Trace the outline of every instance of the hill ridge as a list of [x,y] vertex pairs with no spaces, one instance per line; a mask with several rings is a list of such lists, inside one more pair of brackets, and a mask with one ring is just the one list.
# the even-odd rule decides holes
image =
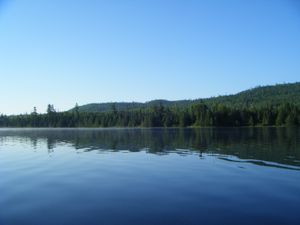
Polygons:
[[191,100],[184,99],[182,100],[178,100],[156,99],[144,102],[135,102],[137,101],[128,102],[124,101],[120,102],[89,103],[81,106],[79,106],[79,112],[104,112],[111,111],[114,106],[116,110],[122,111],[123,110],[131,110],[150,107],[152,106],[161,104],[161,105],[169,107],[182,107],[189,106],[195,103],[202,102],[210,106],[216,104],[222,104],[229,107],[238,108],[252,107],[266,105],[277,105],[281,104],[285,102],[291,102],[299,106],[300,106],[300,82],[296,82],[292,83],[287,83],[271,85],[259,86],[242,91],[235,94],[223,95],[218,96],[214,97],[193,99]]

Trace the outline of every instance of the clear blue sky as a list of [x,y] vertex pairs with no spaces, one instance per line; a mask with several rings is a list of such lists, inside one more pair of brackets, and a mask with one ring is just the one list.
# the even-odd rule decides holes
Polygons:
[[75,0],[25,0],[0,0],[0,112],[6,114],[31,112],[33,106],[37,106],[39,112],[44,112],[49,102],[61,111],[71,108],[77,101],[80,105],[93,102],[128,101],[146,101],[154,99],[190,99],[235,93],[242,90],[260,85],[300,81],[300,2],[295,0],[239,0],[209,0],[205,1],[195,0],[150,0],[146,1],[138,0],[105,0]]

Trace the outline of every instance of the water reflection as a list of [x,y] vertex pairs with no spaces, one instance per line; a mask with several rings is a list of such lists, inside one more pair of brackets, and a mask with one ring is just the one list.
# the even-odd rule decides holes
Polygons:
[[[296,128],[228,128],[178,129],[159,129],[0,129],[0,147],[10,143],[15,144],[17,143],[37,149],[41,146],[46,145],[49,153],[59,149],[58,147],[62,145],[68,145],[73,147],[76,151],[80,152],[99,151],[97,152],[118,151],[127,151],[131,152],[146,151],[147,153],[160,154],[176,153],[181,154],[199,154],[200,158],[204,154],[216,154],[222,159],[241,162],[242,161],[264,166],[273,166],[298,169],[300,165],[300,129]],[[226,156],[235,156],[237,159],[232,159]],[[289,165],[293,167],[287,167],[283,165]]]

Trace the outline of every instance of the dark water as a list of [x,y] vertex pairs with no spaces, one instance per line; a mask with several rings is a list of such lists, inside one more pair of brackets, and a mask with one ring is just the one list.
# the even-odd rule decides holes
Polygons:
[[92,225],[96,224],[137,225],[149,224],[153,225],[236,224],[300,224],[300,129],[251,128],[233,129],[77,129],[22,130],[0,129],[0,225],[66,225],[73,224]]

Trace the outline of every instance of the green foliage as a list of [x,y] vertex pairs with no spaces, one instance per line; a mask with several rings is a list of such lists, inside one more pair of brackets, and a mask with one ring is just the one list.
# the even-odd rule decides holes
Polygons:
[[41,114],[33,113],[24,115],[10,116],[0,115],[0,126],[3,127],[180,127],[195,126],[199,127],[216,126],[271,126],[275,125],[280,126],[298,126],[300,123],[300,109],[297,105],[290,103],[286,103],[276,106],[253,107],[249,109],[241,109],[231,108],[221,104],[216,104],[212,108],[203,103],[198,103],[190,106],[181,108],[177,107],[165,107],[161,104],[155,105],[150,108],[135,110],[127,110],[119,111],[115,109],[109,112],[80,112],[77,110],[65,112],[56,112],[53,106],[48,107],[47,114]]
[[267,105],[271,105],[276,106],[283,104],[287,102],[291,102],[296,105],[300,107],[300,81],[295,83],[287,84],[282,84],[270,86],[258,87],[244,91],[234,95],[221,96],[212,98],[204,99],[204,103],[208,105],[217,104],[222,104],[229,107],[241,109],[242,108],[263,107]]
[[146,103],[110,103],[80,106],[76,105],[72,110],[65,112],[56,112],[54,105],[48,104],[46,114],[37,114],[35,107],[31,114],[11,116],[0,115],[0,127],[182,127],[195,126],[199,127],[216,126],[285,126],[300,126],[300,83],[261,87],[242,92],[236,95],[219,97],[201,100],[189,101],[190,100],[178,101],[173,101],[157,100]]
[[[243,109],[248,109],[254,107],[263,107],[267,105],[277,106],[283,104],[287,102],[291,102],[296,105],[300,107],[300,81],[295,83],[275,85],[271,86],[258,87],[244,91],[234,95],[221,96],[204,99],[190,100],[171,101],[163,100],[155,100],[144,103],[134,102],[128,103],[124,102],[102,103],[96,103],[84,105],[79,107],[79,112],[107,112],[111,111],[113,107],[118,111],[131,110],[136,110],[150,108],[154,106],[160,105],[172,108],[176,107],[181,108],[186,108],[198,103],[203,103],[210,108],[216,105],[220,105],[225,106],[230,108]],[[75,108],[71,109],[72,112]]]

